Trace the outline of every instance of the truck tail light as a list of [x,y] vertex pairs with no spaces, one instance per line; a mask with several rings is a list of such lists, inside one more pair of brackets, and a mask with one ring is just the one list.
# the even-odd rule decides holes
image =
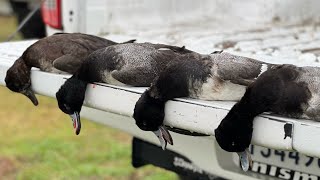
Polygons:
[[58,29],[62,29],[62,25],[61,8],[61,0],[46,0],[42,2],[41,8],[42,16],[44,23],[51,27]]

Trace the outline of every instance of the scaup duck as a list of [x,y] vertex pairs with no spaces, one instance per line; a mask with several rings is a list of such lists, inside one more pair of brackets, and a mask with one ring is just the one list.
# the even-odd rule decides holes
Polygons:
[[320,120],[320,87],[320,69],[316,67],[299,67],[292,65],[284,64],[286,65],[276,65],[265,72],[253,83],[248,88],[242,99],[237,103],[233,107],[215,131],[215,136],[218,143],[222,149],[231,152],[237,152],[240,157],[243,170],[248,170],[250,162],[250,155],[248,149],[251,142],[253,127],[253,121],[256,116],[264,112],[270,112],[290,117]]
[[163,149],[167,146],[167,141],[172,143],[171,137],[166,129],[163,124],[165,113],[165,102],[174,98],[187,97],[205,100],[240,100],[245,92],[246,86],[255,80],[259,75],[270,67],[270,65],[253,59],[234,55],[223,52],[216,52],[209,55],[194,54],[194,53],[178,57],[180,60],[175,60],[169,63],[166,68],[145,92],[141,95],[140,99],[136,103],[133,116],[139,128],[146,131],[161,132],[157,133]]
[[[6,86],[12,91],[24,94],[26,96],[31,100],[34,105],[38,105],[38,101],[34,93],[31,88],[31,82],[30,75],[32,67],[36,67],[43,71],[57,73],[69,73],[73,74],[78,69],[85,58],[87,56],[92,52],[98,49],[119,43],[102,38],[96,36],[78,33],[59,33],[39,40],[26,49],[23,53],[8,70],[5,78]],[[124,43],[130,43],[135,40],[131,40]]]
[[79,134],[81,127],[79,115],[85,96],[86,87],[88,83],[97,82],[101,82],[116,85],[149,86],[154,79],[166,66],[166,65],[176,57],[186,53],[190,53],[193,52],[182,47],[171,46],[162,44],[140,43],[135,43],[133,44],[123,44],[111,46],[96,51],[89,55],[78,71],[62,85],[56,95],[59,107],[63,112],[71,116],[74,126],[76,134]]

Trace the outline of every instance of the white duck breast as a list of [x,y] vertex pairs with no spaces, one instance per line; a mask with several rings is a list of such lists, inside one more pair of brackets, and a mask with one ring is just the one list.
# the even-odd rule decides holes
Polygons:
[[224,81],[213,75],[210,75],[207,79],[205,83],[202,83],[201,87],[198,91],[194,92],[194,91],[190,89],[190,97],[205,100],[240,100],[244,93],[245,93],[246,87],[247,86],[232,83],[229,81]]
[[307,83],[308,88],[311,94],[311,98],[309,99],[307,104],[303,104],[301,105],[304,112],[302,115],[302,118],[313,119],[319,121],[320,121],[320,70],[319,68],[309,67],[303,67],[304,72],[301,72],[301,75],[297,78],[296,82],[298,83],[302,82]]
[[125,84],[119,81],[112,76],[112,72],[115,72],[117,71],[113,71],[111,72],[106,70],[103,72],[102,79],[102,81],[106,83],[118,86],[124,86]]
[[190,84],[194,83],[192,87],[191,85],[188,86],[193,88],[195,83],[199,87],[197,91],[190,89],[190,97],[205,100],[229,100],[236,101],[240,100],[246,91],[246,87],[265,71],[267,70],[270,65],[256,60],[244,57],[237,56],[222,52],[221,54],[215,54],[209,55],[213,63],[211,69],[211,73],[204,83],[200,82],[193,82],[190,79]]
[[257,76],[259,76],[264,72],[268,70],[268,64],[265,64],[263,63],[260,70],[260,74]]

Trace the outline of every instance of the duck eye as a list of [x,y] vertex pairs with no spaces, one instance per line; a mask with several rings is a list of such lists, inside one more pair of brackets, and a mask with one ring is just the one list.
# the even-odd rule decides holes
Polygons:
[[66,110],[69,111],[72,109],[66,104],[63,104]]

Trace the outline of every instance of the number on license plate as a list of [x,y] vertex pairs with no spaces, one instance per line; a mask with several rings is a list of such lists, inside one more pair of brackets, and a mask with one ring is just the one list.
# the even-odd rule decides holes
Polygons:
[[304,164],[304,166],[308,167],[314,163],[315,165],[316,163],[319,169],[320,167],[320,159],[308,156],[303,155],[304,157],[308,157],[303,161],[304,162],[300,161],[300,156],[298,152],[291,152],[287,151],[287,152],[279,150],[275,150],[267,148],[261,149],[257,151],[255,151],[255,147],[258,147],[251,144],[250,151],[253,156],[255,156],[255,153],[260,153],[261,156],[265,158],[270,158],[272,154],[273,155],[276,157],[278,157],[281,162],[285,162],[286,159],[292,159],[294,163],[295,164],[297,165]]
[[[250,148],[250,153],[251,151],[253,161],[253,165],[250,170],[254,172],[271,176],[283,179],[294,180],[320,180],[320,159],[318,158],[308,156],[295,152],[276,150],[252,145]],[[239,157],[235,154],[234,156],[237,161],[239,161]]]

